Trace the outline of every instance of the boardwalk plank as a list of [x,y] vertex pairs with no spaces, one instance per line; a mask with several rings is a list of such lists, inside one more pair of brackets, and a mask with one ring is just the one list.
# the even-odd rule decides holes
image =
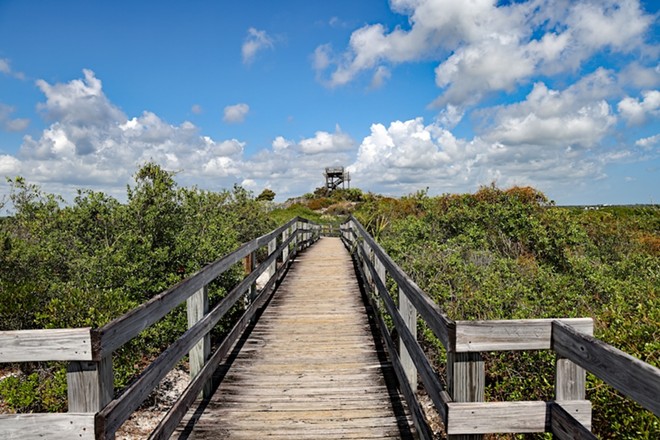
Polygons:
[[223,380],[213,396],[194,414],[188,415],[174,437],[200,440],[213,438],[242,439],[266,438],[273,439],[366,439],[411,438],[414,429],[392,384],[393,372],[382,350],[376,346],[350,258],[338,238],[323,238],[317,244],[298,256],[290,271],[238,354],[226,371]]

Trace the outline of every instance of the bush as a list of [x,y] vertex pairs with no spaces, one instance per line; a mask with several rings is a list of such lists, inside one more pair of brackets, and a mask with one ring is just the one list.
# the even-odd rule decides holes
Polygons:
[[[150,162],[136,172],[134,185],[128,188],[128,201],[124,204],[102,193],[81,190],[71,206],[61,207],[61,200],[18,178],[11,181],[12,189],[8,206],[14,211],[0,223],[0,330],[40,328],[99,327],[121,315],[246,242],[273,229],[276,224],[268,217],[263,203],[257,202],[251,193],[240,187],[218,193],[202,191],[196,188],[178,188],[173,174]],[[0,395],[9,408],[16,411],[62,411],[66,406],[66,381],[65,366],[57,363],[22,364],[23,375],[1,381]],[[158,323],[145,331],[115,354],[115,389],[121,389],[150,360],[187,328],[184,306],[180,306]],[[226,273],[210,286],[211,301],[217,301],[243,277],[238,267]],[[219,324],[218,333],[232,325],[230,321]]]
[[[454,319],[517,319],[563,317],[594,317],[595,336],[652,365],[659,366],[660,341],[657,324],[660,320],[660,264],[656,244],[660,238],[660,209],[653,207],[606,208],[590,211],[556,207],[541,193],[531,188],[513,188],[504,191],[492,186],[482,188],[474,194],[431,197],[422,192],[398,200],[374,197],[363,204],[355,214],[400,266]],[[553,395],[554,355],[549,352],[523,352],[519,353],[484,353],[487,369],[486,397],[492,400],[516,400],[551,399]],[[601,438],[659,438],[660,434],[659,420],[589,375],[586,395],[593,403],[593,430]],[[429,351],[439,346],[428,331],[422,331]]]

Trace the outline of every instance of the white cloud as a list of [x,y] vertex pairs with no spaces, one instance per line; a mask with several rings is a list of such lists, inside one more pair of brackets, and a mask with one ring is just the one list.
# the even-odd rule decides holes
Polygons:
[[640,139],[635,142],[635,145],[641,147],[645,149],[650,149],[654,147],[656,145],[660,144],[660,134],[657,134],[652,136]]
[[11,64],[9,59],[4,58],[0,58],[0,73],[2,73],[11,76],[20,80],[25,80],[25,74],[21,72],[15,71],[11,68]]
[[274,43],[271,37],[264,31],[253,28],[248,28],[248,35],[247,35],[242,46],[242,58],[244,64],[251,64],[255,59],[258,52],[267,49],[271,49],[274,47]]
[[242,103],[237,104],[224,107],[224,113],[223,120],[228,123],[242,123],[245,119],[249,112],[250,108],[248,104]]
[[647,91],[643,91],[641,99],[626,97],[619,102],[617,107],[622,116],[629,122],[627,123],[636,125],[644,123],[649,117],[657,117],[660,113],[660,91],[656,90],[651,90]]
[[379,23],[363,26],[352,33],[348,46],[343,53],[334,55],[327,44],[316,48],[313,65],[320,81],[331,87],[339,86],[354,80],[361,72],[372,70],[378,75],[378,70],[387,65],[424,60],[436,61],[436,84],[443,90],[435,103],[439,108],[448,105],[460,108],[477,103],[490,91],[509,91],[538,74],[550,75],[575,70],[598,51],[629,52],[646,50],[643,38],[654,20],[653,16],[644,12],[637,0],[585,0],[576,2],[567,0],[533,0],[518,2],[495,2],[491,0],[464,2],[449,0],[393,0],[390,4],[393,11],[409,16],[409,28],[397,27],[391,30]]
[[312,137],[295,142],[279,136],[274,139],[271,147],[247,159],[244,155],[246,144],[238,139],[215,139],[200,134],[197,126],[187,120],[175,126],[148,110],[137,116],[127,116],[107,98],[103,91],[101,82],[92,71],[84,71],[84,78],[56,84],[38,81],[46,99],[39,107],[50,124],[36,137],[26,136],[17,155],[0,155],[0,175],[22,175],[29,181],[45,186],[47,191],[61,194],[68,199],[72,199],[77,188],[94,188],[121,198],[125,195],[125,187],[140,164],[153,161],[177,173],[177,181],[183,185],[198,185],[209,190],[229,188],[235,183],[242,183],[251,188],[264,187],[266,182],[276,189],[281,198],[311,191],[322,184],[322,171],[325,166],[344,165],[350,163],[350,152],[355,148],[356,142],[338,127],[332,132],[319,131]]
[[592,148],[602,140],[617,121],[604,97],[615,81],[607,71],[601,69],[563,91],[550,90],[544,83],[537,83],[523,102],[498,107],[478,112],[484,119],[484,126],[479,130],[482,137],[488,141],[501,143],[510,146],[522,146],[527,145],[566,148]]
[[19,175],[21,171],[21,164],[19,160],[12,156],[8,155],[0,155],[0,176],[11,176],[11,177]]
[[30,120],[26,118],[20,118],[12,119],[10,115],[16,111],[13,107],[0,103],[0,129],[11,132],[17,132],[24,131],[29,126]]
[[370,86],[371,89],[376,89],[382,87],[386,81],[390,79],[391,73],[387,67],[383,66],[380,66],[375,70]]
[[38,106],[46,119],[52,122],[37,139],[26,135],[17,156],[1,156],[0,173],[20,173],[35,183],[48,184],[48,188],[59,188],[63,193],[72,194],[77,187],[101,187],[104,191],[120,193],[140,163],[155,161],[167,169],[177,171],[182,182],[198,183],[201,176],[214,176],[213,185],[219,188],[230,186],[242,175],[242,157],[245,143],[235,139],[217,140],[199,134],[198,128],[187,120],[178,125],[168,123],[152,112],[145,111],[141,115],[129,118],[104,95],[101,82],[92,71],[84,70],[84,79],[76,79],[66,83],[51,84],[40,79],[37,84],[47,100]]
[[342,132],[339,126],[337,126],[334,134],[323,131],[317,131],[314,137],[305,139],[299,142],[299,147],[302,152],[306,154],[314,154],[330,152],[337,152],[348,151],[354,148],[356,142],[347,134]]
[[193,104],[195,105],[192,105],[191,110],[192,113],[198,115],[203,113],[203,109],[201,105],[197,104]]

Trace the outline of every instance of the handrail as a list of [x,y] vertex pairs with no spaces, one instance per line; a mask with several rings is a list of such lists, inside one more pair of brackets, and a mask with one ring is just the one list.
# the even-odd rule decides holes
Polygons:
[[[591,403],[585,400],[586,369],[657,415],[659,410],[660,370],[618,350],[593,337],[593,320],[589,318],[536,319],[476,321],[452,321],[396,264],[357,220],[351,216],[342,226],[342,239],[356,260],[356,267],[373,308],[402,392],[421,438],[431,438],[430,431],[414,391],[417,387],[417,375],[443,421],[448,437],[494,433],[552,432],[560,439],[578,438],[591,439]],[[557,352],[555,388],[555,401],[484,402],[485,368],[480,352],[549,349]],[[447,390],[443,389],[440,381],[416,340],[417,313],[440,341],[447,352]],[[387,288],[386,279],[388,274],[399,289],[399,303],[397,307]],[[385,323],[383,313],[387,313],[399,337],[398,351]]]
[[[270,295],[290,264],[292,256],[317,240],[320,235],[320,226],[297,216],[284,225],[241,246],[236,250],[203,268],[195,274],[157,295],[150,300],[100,328],[33,330],[0,332],[0,363],[11,362],[65,360],[70,362],[67,377],[69,392],[69,413],[53,414],[22,414],[0,415],[0,434],[18,438],[31,438],[45,435],[55,439],[81,438],[96,439],[112,438],[117,430],[183,356],[190,352],[192,366],[193,350],[202,345],[202,366],[177,402],[154,432],[151,438],[168,438],[195,399],[210,381],[212,373]],[[236,286],[210,311],[203,310],[201,318],[190,324],[187,330],[139,375],[137,379],[116,398],[112,399],[112,353],[163,317],[182,302],[188,300],[189,314],[196,303],[189,301],[195,297],[207,295],[206,285],[244,258],[254,262],[255,251],[267,245],[269,256],[256,267],[252,267],[244,279]],[[247,291],[249,302],[245,312],[211,357],[204,353],[210,349],[209,333],[225,314]],[[270,277],[260,292],[256,292],[256,279],[267,270]],[[44,340],[51,344],[44,348]]]

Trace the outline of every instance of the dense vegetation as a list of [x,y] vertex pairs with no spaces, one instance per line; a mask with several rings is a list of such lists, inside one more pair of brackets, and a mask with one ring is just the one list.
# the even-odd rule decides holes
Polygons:
[[[11,216],[0,220],[0,330],[45,327],[100,326],[229,251],[297,215],[325,223],[336,223],[352,211],[404,270],[455,319],[494,319],[564,317],[594,317],[595,336],[653,365],[660,365],[660,209],[656,207],[608,207],[595,210],[556,207],[542,194],[531,188],[500,189],[488,186],[473,194],[430,197],[424,192],[397,199],[364,193],[356,188],[326,194],[322,188],[279,207],[272,204],[273,191],[265,191],[256,198],[240,187],[218,193],[177,187],[173,175],[150,163],[138,171],[124,204],[102,193],[81,191],[71,207],[20,179],[12,180]],[[553,399],[554,356],[550,352],[487,353],[487,400]],[[589,375],[587,397],[594,403],[594,431],[602,438],[660,438],[659,420]],[[64,365],[53,363],[22,365],[24,375],[0,381],[0,399],[13,410],[26,411],[62,410],[66,399]],[[119,389],[186,325],[181,308],[118,353],[116,385]],[[427,328],[419,328],[424,344],[440,370],[444,368],[444,353]],[[236,269],[213,286],[212,295],[216,300],[243,275]]]
[[[447,195],[429,198],[424,192],[399,199],[370,196],[355,214],[405,271],[455,319],[497,319],[571,317],[594,317],[595,336],[653,365],[660,364],[660,210],[656,207],[615,207],[590,210],[554,207],[544,195],[530,188],[513,188],[506,191],[487,186],[473,195]],[[486,353],[487,400],[549,400],[553,398],[554,357],[550,352]],[[657,418],[588,374],[587,398],[594,404],[593,430],[602,438],[660,438],[660,424]],[[443,369],[444,354],[428,330],[421,328],[430,353],[437,354],[437,367]]]
[[[275,223],[267,216],[264,204],[256,201],[250,193],[240,187],[218,193],[178,187],[172,174],[153,164],[146,164],[135,174],[135,184],[127,188],[127,202],[123,204],[101,192],[81,191],[70,206],[19,178],[10,181],[12,188],[7,207],[11,214],[0,221],[0,330],[38,328],[99,327],[126,312],[247,241],[272,229]],[[39,364],[21,364],[22,374],[0,381],[0,400],[13,411],[62,411],[66,404],[66,382],[65,365],[59,363]],[[164,320],[147,330],[117,353],[120,361],[115,360],[115,387],[121,389],[154,356],[186,329],[185,308],[179,307]],[[210,287],[211,300],[217,300],[243,276],[238,266]],[[217,329],[222,333],[229,322]]]

